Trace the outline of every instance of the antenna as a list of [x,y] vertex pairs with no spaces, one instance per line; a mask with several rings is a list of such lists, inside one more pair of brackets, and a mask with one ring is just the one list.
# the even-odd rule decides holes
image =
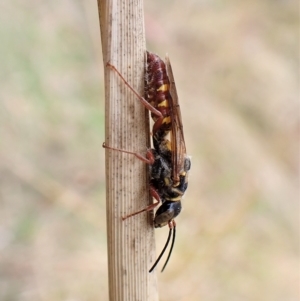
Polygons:
[[175,241],[176,228],[176,224],[174,220],[171,220],[168,224],[170,229],[168,237],[164,247],[157,259],[149,271],[150,274],[154,269],[156,267],[167,248],[170,241],[171,236],[173,231],[173,234],[171,246],[167,259],[161,271],[162,272],[163,272],[170,258],[173,248]]

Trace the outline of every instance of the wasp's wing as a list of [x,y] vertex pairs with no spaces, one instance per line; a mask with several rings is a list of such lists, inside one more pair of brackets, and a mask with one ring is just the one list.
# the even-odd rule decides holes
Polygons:
[[170,104],[170,110],[171,110],[170,114],[172,122],[171,139],[172,154],[173,174],[173,178],[175,182],[179,182],[179,176],[182,171],[184,167],[184,163],[186,152],[186,148],[184,138],[182,121],[181,114],[176,87],[172,70],[170,62],[168,55],[166,55],[165,61],[167,73],[170,81],[170,93],[171,97]]

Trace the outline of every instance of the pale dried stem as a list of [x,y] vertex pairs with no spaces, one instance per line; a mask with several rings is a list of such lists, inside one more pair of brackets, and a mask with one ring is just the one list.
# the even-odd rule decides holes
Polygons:
[[[148,171],[148,166],[143,162],[132,155],[106,149],[106,194],[107,216],[108,258],[108,269],[109,297],[110,301],[158,300],[156,273],[147,273],[155,259],[154,231],[149,213],[143,213],[122,222],[122,217],[147,206],[152,201],[149,196]],[[126,79],[139,93],[143,96],[145,41],[143,7],[142,0],[127,1],[123,0],[98,0],[99,14],[104,65],[108,62],[115,66]],[[105,68],[105,141],[106,145],[131,151],[137,151],[143,154],[149,145],[149,115],[136,97],[121,80],[117,74],[109,68]]]

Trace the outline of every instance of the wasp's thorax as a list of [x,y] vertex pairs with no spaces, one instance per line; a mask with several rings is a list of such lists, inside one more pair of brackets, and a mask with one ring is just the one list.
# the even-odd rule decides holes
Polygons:
[[162,227],[166,225],[173,219],[181,212],[181,202],[179,201],[173,202],[175,201],[165,201],[159,208],[156,212],[154,220],[154,224],[155,228]]

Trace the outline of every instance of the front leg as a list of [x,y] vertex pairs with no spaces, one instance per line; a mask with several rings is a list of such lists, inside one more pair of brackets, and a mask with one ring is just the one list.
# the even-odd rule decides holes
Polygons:
[[149,205],[145,208],[141,210],[128,215],[123,217],[122,218],[123,221],[126,220],[126,219],[141,213],[144,212],[150,211],[154,209],[161,201],[160,197],[158,193],[154,187],[150,185],[150,192],[151,196],[157,200],[158,201],[154,203]]

